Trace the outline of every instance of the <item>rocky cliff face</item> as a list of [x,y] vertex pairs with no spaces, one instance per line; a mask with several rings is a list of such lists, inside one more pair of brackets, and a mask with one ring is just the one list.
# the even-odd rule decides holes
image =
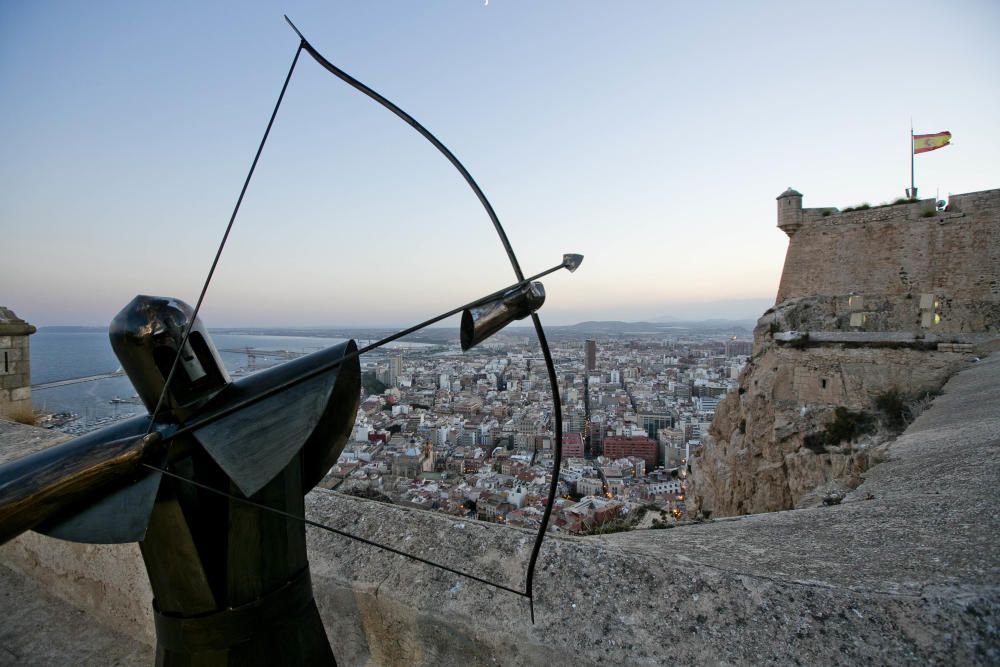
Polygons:
[[802,195],[790,188],[778,197],[778,227],[790,237],[775,308],[766,312],[755,329],[754,355],[741,375],[739,388],[721,401],[704,447],[693,456],[688,511],[719,516],[773,511],[809,506],[837,498],[860,483],[862,473],[883,455],[884,445],[972,355],[1000,347],[1000,189],[952,196],[942,211],[933,199],[853,211],[802,208]]
[[757,324],[753,357],[741,375],[738,389],[720,402],[705,446],[693,456],[689,510],[717,517],[800,508],[819,504],[826,495],[835,498],[862,483],[861,474],[880,456],[883,446],[971,356],[966,352],[938,351],[936,342],[881,340],[866,343],[813,340],[805,336],[785,342],[779,336],[804,324],[813,331],[832,328],[838,317],[828,298],[795,299],[766,312]]

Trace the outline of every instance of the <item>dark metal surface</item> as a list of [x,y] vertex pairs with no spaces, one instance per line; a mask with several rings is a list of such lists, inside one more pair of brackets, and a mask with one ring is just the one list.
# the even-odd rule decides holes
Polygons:
[[[96,544],[121,544],[141,541],[145,537],[151,514],[160,484],[162,474],[157,471],[145,470],[136,481],[121,489],[98,498],[95,502],[68,518],[44,523],[34,527],[35,531],[48,536],[69,541]],[[151,465],[160,465],[154,461]]]
[[514,321],[524,319],[543,305],[545,298],[543,283],[535,282],[511,290],[488,302],[463,311],[460,328],[460,338],[462,350],[466,351],[493,335]]
[[209,493],[224,497],[238,503],[248,505],[302,524],[330,532],[343,537],[404,557],[501,590],[521,596],[526,596],[524,592],[433,561],[351,533],[337,528],[313,521],[303,516],[295,515],[250,499],[240,497],[165,470],[159,470],[163,475],[176,479],[184,484],[194,486]]
[[[456,168],[476,195],[490,219],[507,255],[518,281],[524,281],[524,276],[512,247],[494,209],[479,186],[465,167],[442,142],[411,116],[389,100],[334,65],[315,50],[289,18],[285,16],[286,20],[300,38],[300,48],[305,48],[317,63],[342,80],[388,109],[412,127],[433,145]],[[531,610],[533,619],[533,573],[544,538],[557,492],[562,454],[562,426],[561,403],[555,369],[542,324],[537,314],[532,312],[531,317],[547,368],[552,392],[555,433],[553,473],[542,523],[536,536],[526,575],[526,595],[532,602]]]
[[447,318],[490,301],[511,290],[528,284],[536,279],[565,268],[565,264],[559,264],[533,276],[488,295],[390,335],[355,351],[346,353],[343,358],[323,363],[310,369],[303,369],[302,373],[288,378],[280,383],[240,401],[230,403],[222,409],[213,412],[209,415],[198,414],[175,431],[170,437],[182,437],[227,416],[303,382],[307,381],[375,349],[406,336]]
[[[96,500],[150,474],[142,466],[143,462],[157,462],[162,451],[162,439],[158,432],[144,437],[148,417],[137,417],[114,426],[32,454],[0,467],[0,544],[46,521],[70,520],[77,513],[88,508]],[[114,521],[118,518],[101,510],[97,512],[106,521]]]
[[[305,519],[303,495],[335,464],[353,425],[360,396],[360,354],[468,308],[463,324],[463,347],[474,345],[515,319],[531,316],[547,366],[552,393],[555,428],[555,458],[548,502],[528,563],[524,592],[498,587],[533,599],[533,575],[558,486],[562,446],[562,421],[557,376],[541,323],[535,312],[545,299],[541,284],[526,280],[495,211],[469,172],[438,139],[399,107],[327,61],[299,34],[301,41],[195,307],[173,299],[138,296],[113,322],[111,344],[151,414],[70,442],[51,459],[23,459],[0,469],[0,535],[38,525],[50,535],[96,542],[138,538],[156,600],[160,637],[156,662],[161,665],[298,664],[334,664],[309,586],[292,585],[298,576],[308,577],[304,526],[316,524]],[[304,48],[320,65],[397,115],[433,144],[461,174],[489,215],[519,281],[513,286],[358,350],[353,340],[231,383],[198,313],[297,62]],[[564,268],[574,272],[583,256],[567,254],[561,264],[534,277]],[[431,565],[443,567],[386,546],[372,544]],[[493,583],[446,567],[450,571],[486,583]],[[5,474],[15,482],[4,487]]]
[[582,254],[568,253],[563,255],[563,265],[572,273],[581,265],[584,258]]
[[[176,298],[138,295],[115,316],[109,328],[111,345],[130,381],[149,412],[153,413],[161,397],[166,396],[160,421],[181,421],[205,404],[229,383],[230,379],[205,327],[188,304]],[[176,358],[180,359],[173,384],[168,388],[166,381],[172,364]],[[147,420],[147,430],[152,430],[151,421]]]
[[214,613],[191,617],[178,617],[154,608],[154,619],[157,637],[160,644],[166,650],[181,652],[188,651],[220,651],[251,640],[256,635],[267,632],[272,626],[295,622],[297,618],[313,601],[311,578],[307,568],[294,575],[284,586],[247,604],[231,608],[226,608]]
[[[323,454],[306,461],[309,478],[321,479],[337,459],[348,434],[316,433],[318,425],[342,421],[357,405],[360,393],[360,366],[356,356],[349,362],[342,362],[345,353],[356,351],[356,345],[349,341],[243,378],[231,384],[202,411],[199,417],[210,418],[216,409],[222,410],[233,404],[241,404],[315,368],[338,362],[333,368],[304,382],[294,385],[195,430],[193,434],[209,454],[246,496],[251,496],[277,475],[314,435],[317,441],[324,441]],[[335,414],[324,420],[329,411]]]

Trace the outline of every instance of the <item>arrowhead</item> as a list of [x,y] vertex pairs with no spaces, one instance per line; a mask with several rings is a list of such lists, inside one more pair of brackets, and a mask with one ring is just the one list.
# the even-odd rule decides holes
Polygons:
[[563,265],[572,273],[579,267],[585,257],[580,254],[568,254],[563,255]]

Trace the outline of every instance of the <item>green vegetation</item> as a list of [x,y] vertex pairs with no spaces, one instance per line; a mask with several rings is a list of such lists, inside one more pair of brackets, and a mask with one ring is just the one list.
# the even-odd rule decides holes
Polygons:
[[368,395],[380,395],[387,389],[386,385],[377,379],[375,373],[372,371],[367,371],[362,374],[362,386]]
[[811,340],[808,331],[800,336],[788,342],[787,344],[790,348],[801,350],[809,347]]
[[893,388],[876,396],[874,404],[883,422],[888,429],[897,432],[902,431],[908,424],[912,422],[934,397],[940,395],[940,391],[934,390],[912,396],[908,396]]
[[900,430],[906,425],[909,415],[909,411],[902,395],[895,388],[878,395],[875,400],[875,406],[880,413],[887,426],[894,430]]
[[348,495],[369,500],[373,500],[389,504],[394,504],[390,497],[382,493],[369,488],[363,489],[353,489],[344,493]]
[[835,446],[845,441],[849,442],[872,430],[872,420],[869,414],[849,410],[845,407],[839,405],[834,411],[834,419],[826,425],[823,431],[807,435],[803,443],[805,447],[816,453],[823,453],[828,446]]
[[616,520],[601,524],[585,528],[577,534],[583,536],[609,534],[633,530],[634,526],[631,522]]
[[847,207],[840,212],[847,212],[865,210],[872,208],[869,202],[863,202],[862,204],[852,207]]
[[615,519],[601,524],[584,527],[578,535],[598,535],[622,532],[633,530],[640,523],[647,511],[647,506],[643,506],[623,518]]
[[934,217],[938,214],[936,210],[925,210],[920,216],[926,218],[930,217]]

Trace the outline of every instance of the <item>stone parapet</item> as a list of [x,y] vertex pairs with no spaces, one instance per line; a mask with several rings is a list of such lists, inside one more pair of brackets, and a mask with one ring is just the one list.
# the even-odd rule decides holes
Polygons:
[[[1000,356],[994,355],[953,376],[935,402],[889,449],[887,461],[867,471],[864,482],[838,505],[596,537],[552,537],[546,541],[537,570],[534,625],[526,599],[317,529],[309,530],[309,546],[316,597],[340,665],[353,665],[724,664],[932,664],[983,664],[1000,662],[1000,516],[996,511],[995,481],[1000,477],[1000,408],[995,390],[1000,383]],[[530,532],[367,501],[317,489],[306,498],[309,518],[517,589],[521,587],[532,540]],[[29,533],[0,549],[0,562],[85,610],[97,622],[111,622],[130,635],[150,639],[149,594],[135,546],[96,547],[73,545]],[[52,443],[51,433],[5,423],[0,428],[0,461]],[[17,614],[17,600],[0,596],[0,615]],[[40,621],[40,632],[60,632]]]
[[837,296],[853,294],[896,295],[936,293],[950,299],[989,302],[1000,302],[1000,189],[951,196],[945,211],[936,211],[934,199],[849,211],[830,209],[800,209],[795,215],[780,208],[783,203],[794,202],[794,198],[779,199],[779,226],[785,227],[794,219],[794,232],[790,237],[776,303],[798,297]]

